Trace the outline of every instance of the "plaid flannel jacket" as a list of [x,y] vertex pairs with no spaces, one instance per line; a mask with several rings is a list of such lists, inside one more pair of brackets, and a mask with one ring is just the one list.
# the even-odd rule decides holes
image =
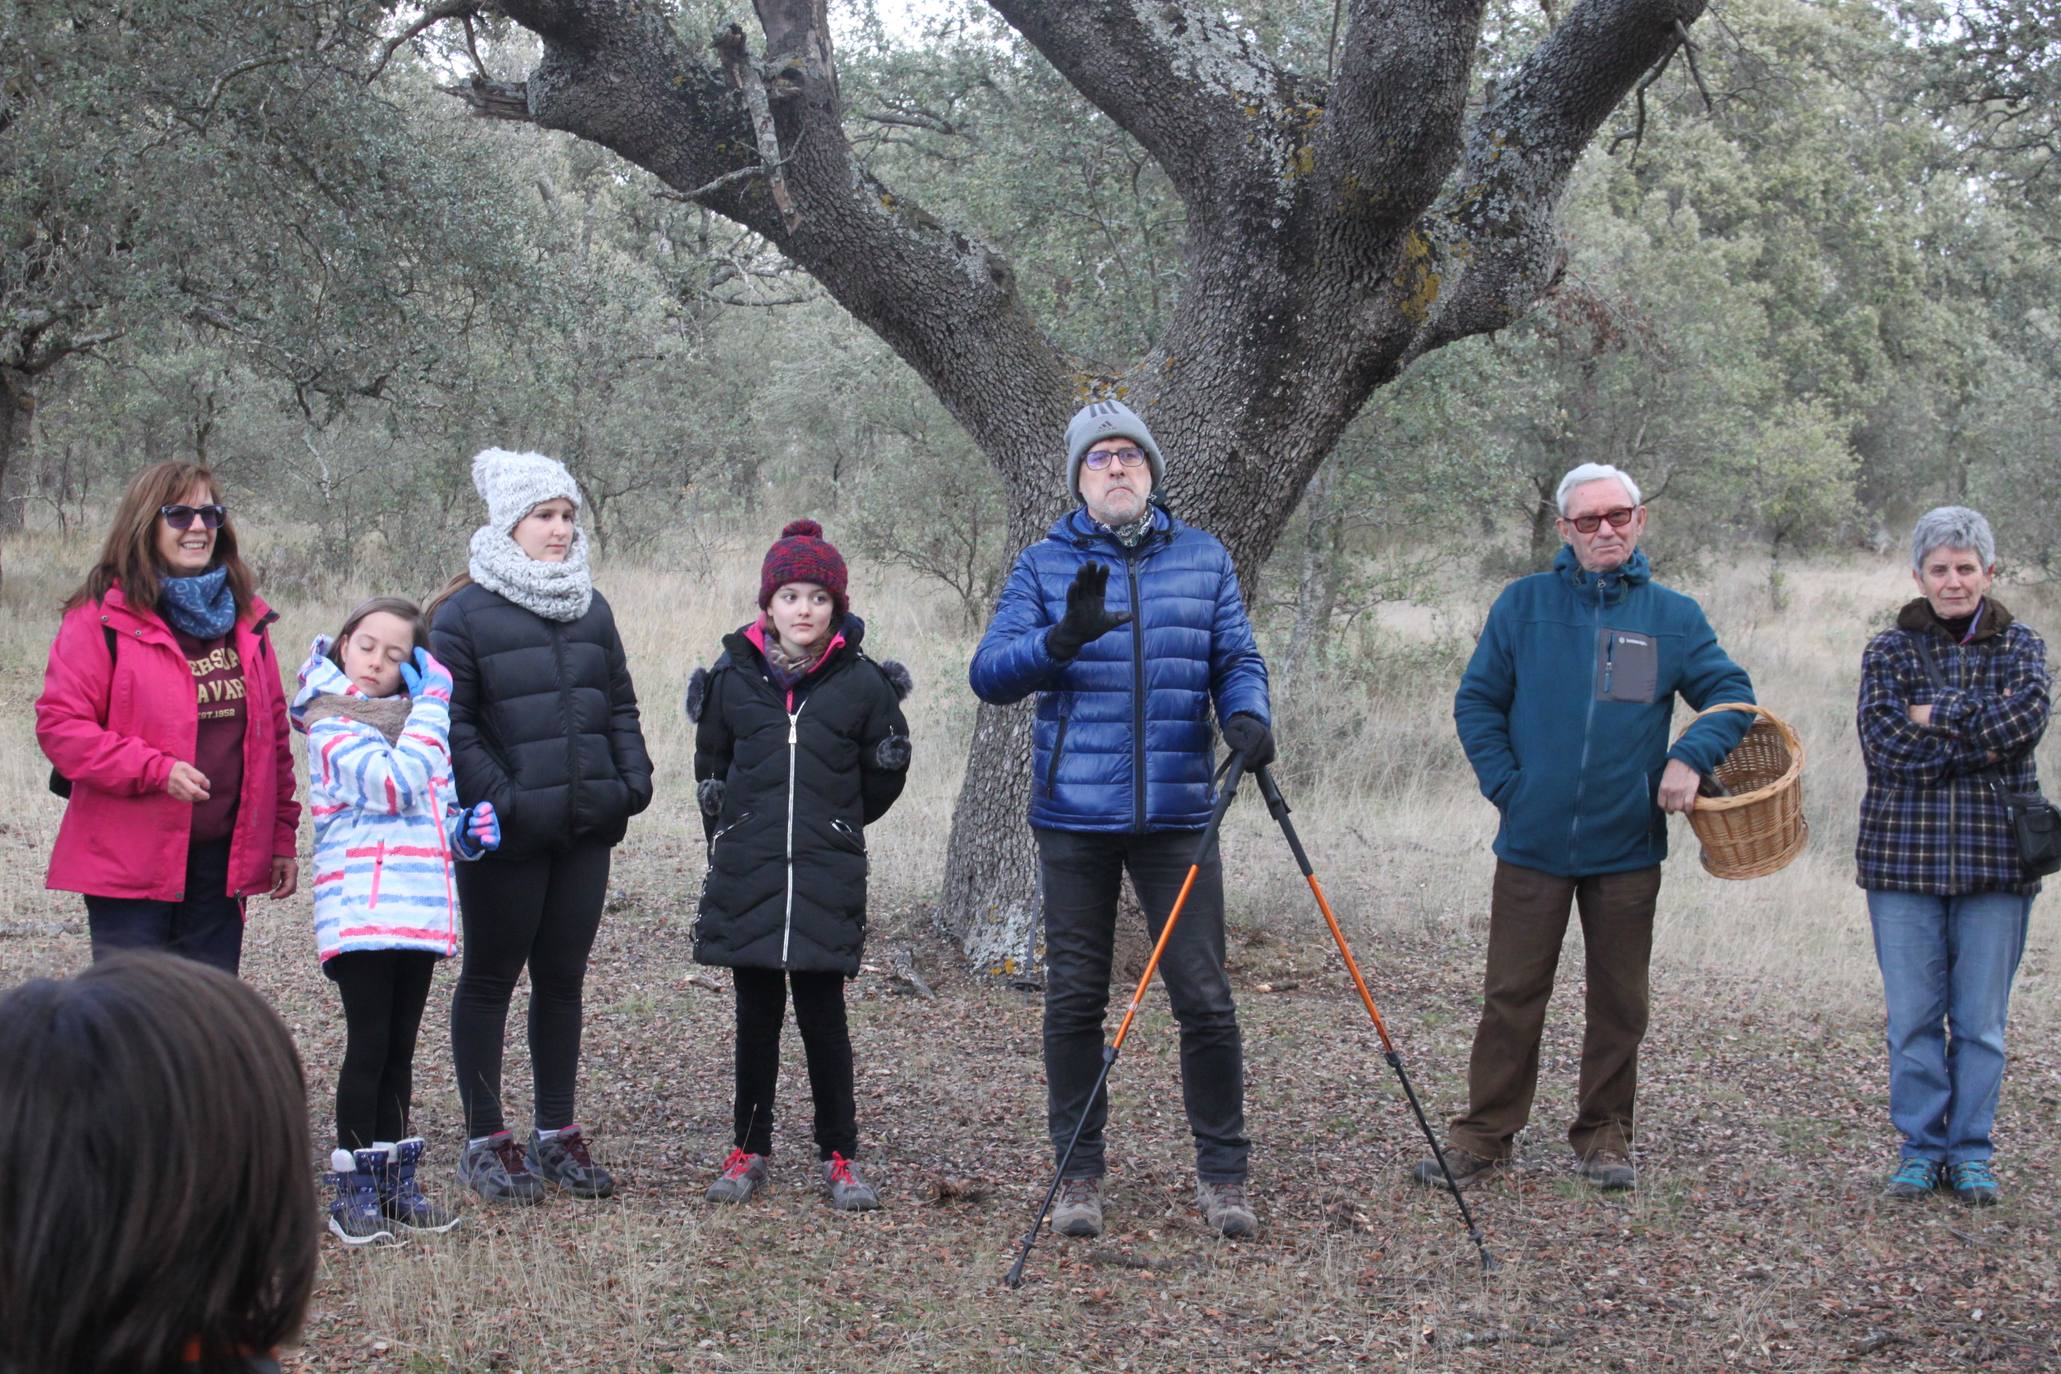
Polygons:
[[[1893,629],[1874,636],[1864,652],[1856,720],[1867,774],[1856,853],[1860,887],[1949,896],[1996,890],[2028,895],[2040,891],[2040,881],[2021,870],[2008,817],[1985,774],[1991,752],[2001,761],[1995,781],[2009,792],[2036,791],[2034,749],[2049,723],[2049,680],[2042,639],[1991,598],[1975,640],[1961,645],[1942,628],[1923,599],[1907,604]],[[1932,654],[1949,687],[1936,690],[1916,648],[1915,634],[1929,635]],[[1919,726],[1908,717],[1909,705],[1931,704],[1931,725]]]

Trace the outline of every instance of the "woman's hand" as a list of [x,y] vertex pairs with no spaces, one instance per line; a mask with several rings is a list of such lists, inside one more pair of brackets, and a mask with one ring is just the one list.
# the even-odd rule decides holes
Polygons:
[[1912,704],[1906,710],[1911,721],[1923,727],[1930,727],[1933,708],[1931,704]]
[[210,795],[210,786],[208,778],[192,765],[183,761],[177,761],[173,765],[166,779],[165,790],[173,799],[191,804],[208,801]]
[[268,895],[274,899],[280,899],[293,895],[297,888],[298,860],[288,856],[275,856],[272,860],[272,886]]

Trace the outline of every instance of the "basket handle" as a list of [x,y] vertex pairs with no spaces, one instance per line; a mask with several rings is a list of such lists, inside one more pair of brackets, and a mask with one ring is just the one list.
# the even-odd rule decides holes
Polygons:
[[1675,738],[1677,742],[1700,720],[1720,712],[1743,712],[1764,718],[1780,732],[1791,750],[1796,768],[1800,771],[1803,757],[1803,744],[1793,727],[1772,712],[1756,703],[1717,703],[1700,711],[1685,724]]

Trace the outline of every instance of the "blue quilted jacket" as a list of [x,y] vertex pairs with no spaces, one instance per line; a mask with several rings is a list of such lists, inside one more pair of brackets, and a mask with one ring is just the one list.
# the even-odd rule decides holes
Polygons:
[[[1244,712],[1271,724],[1266,667],[1258,651],[1229,554],[1216,539],[1155,507],[1155,528],[1135,549],[1127,550],[1080,509],[1064,517],[1018,558],[970,667],[971,689],[985,701],[1007,705],[1037,692],[1030,822],[1035,827],[1077,831],[1126,832],[1202,829],[1210,818],[1216,721]],[[1134,610],[1133,620],[1087,645],[1070,662],[1053,657],[1045,638],[1065,613],[1067,592],[1079,568],[1094,561],[1111,567],[1105,604],[1113,611]]]

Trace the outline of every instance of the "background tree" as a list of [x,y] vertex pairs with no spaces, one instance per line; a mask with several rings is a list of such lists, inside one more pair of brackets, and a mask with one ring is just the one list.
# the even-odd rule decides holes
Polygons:
[[[823,0],[759,0],[760,53],[735,26],[715,35],[713,52],[657,8],[624,0],[503,0],[496,8],[543,40],[542,56],[524,82],[473,81],[463,92],[481,112],[564,130],[606,146],[774,244],[917,371],[1000,474],[1009,500],[1011,545],[1028,543],[1059,506],[1053,449],[1069,412],[1100,388],[1137,404],[1175,459],[1170,493],[1187,514],[1225,539],[1249,581],[1285,526],[1301,490],[1370,393],[1426,352],[1518,320],[1561,269],[1555,216],[1575,160],[1623,95],[1683,40],[1702,0],[1580,0],[1475,111],[1468,108],[1481,5],[1348,0],[1330,72],[1299,70],[1279,59],[1258,32],[1209,8],[1136,0],[994,0],[991,9],[1163,173],[1184,211],[1182,269],[1158,333],[1128,355],[1089,369],[1032,319],[1011,261],[972,230],[939,220],[872,172],[854,144]],[[941,914],[977,960],[994,962],[1021,948],[1033,918],[1033,863],[1021,821],[1028,736],[1023,711],[983,713],[960,802]]]

